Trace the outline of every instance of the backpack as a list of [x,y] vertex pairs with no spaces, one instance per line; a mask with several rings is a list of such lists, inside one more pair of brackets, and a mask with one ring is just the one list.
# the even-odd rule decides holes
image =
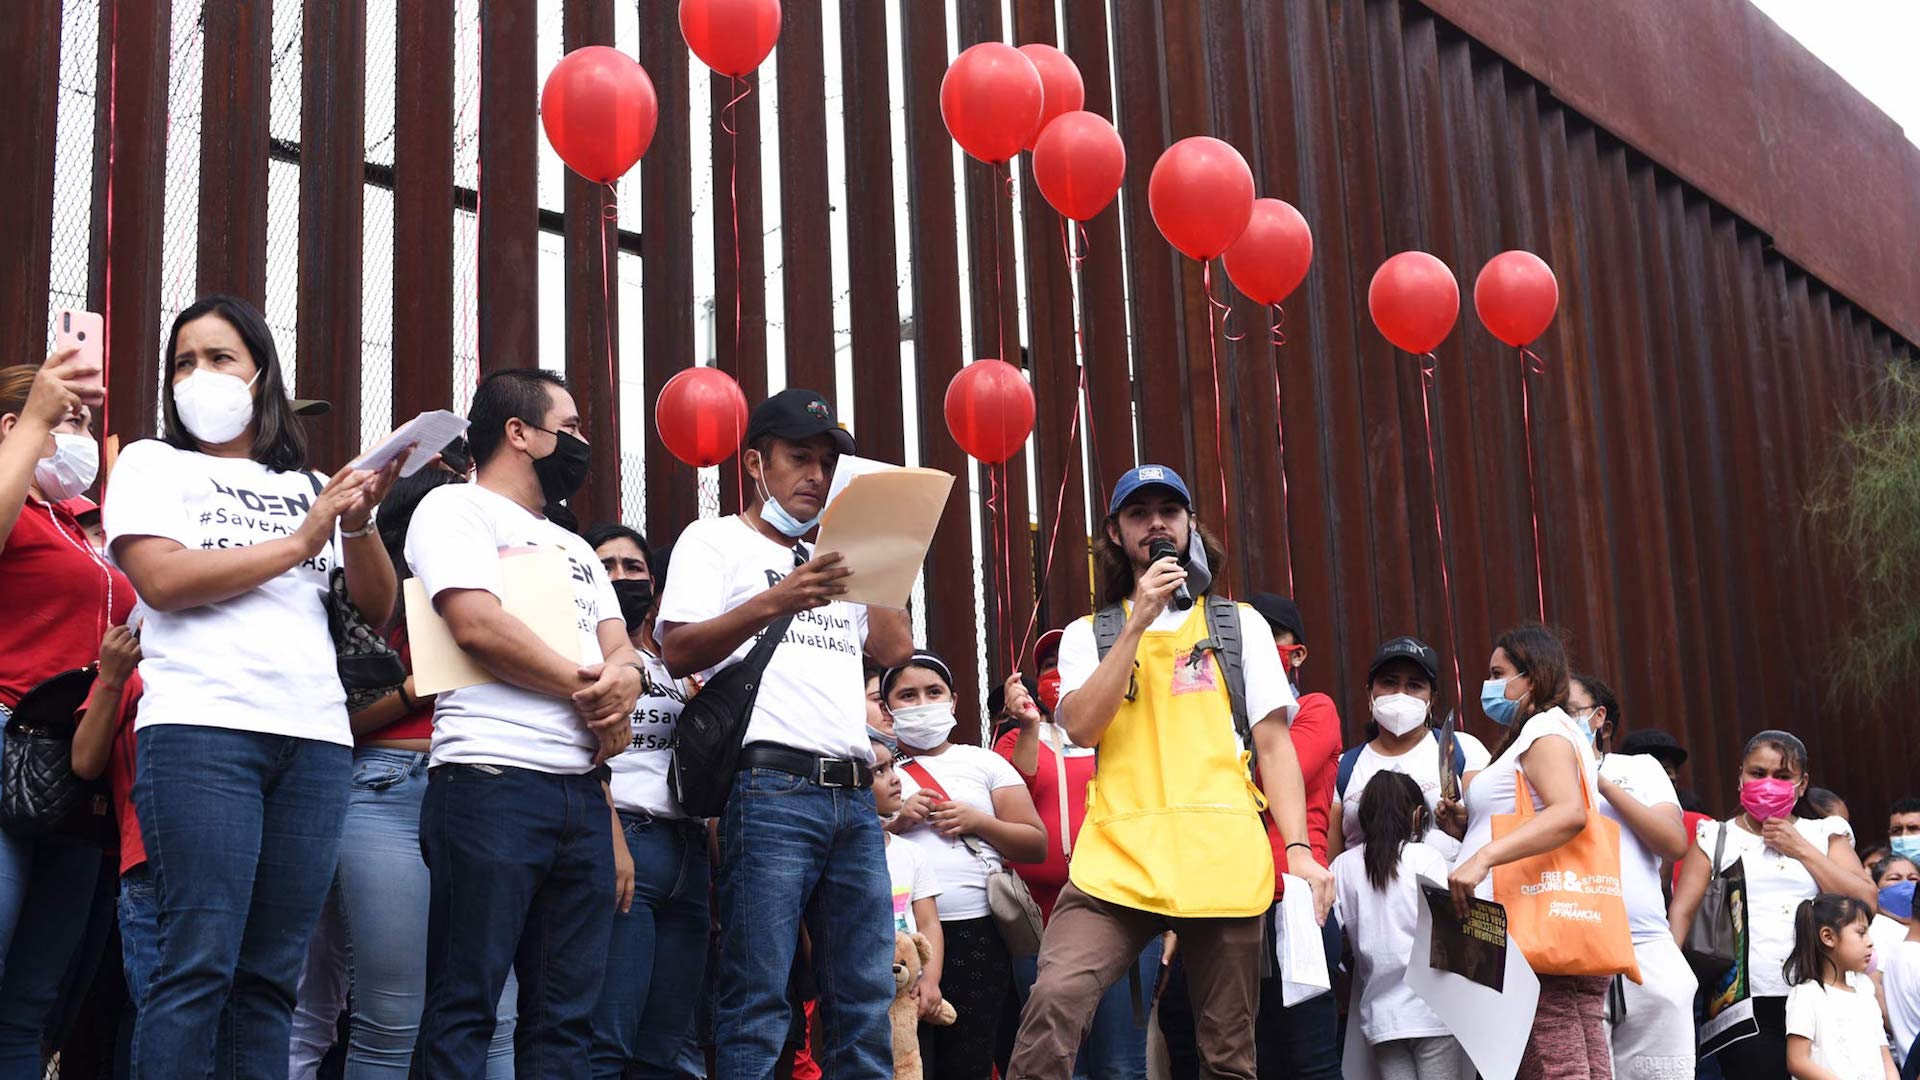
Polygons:
[[[1367,744],[1363,742],[1343,752],[1338,763],[1336,781],[1336,796],[1343,800],[1360,754]],[[1452,760],[1454,775],[1458,777],[1464,774],[1466,762],[1465,752],[1457,737],[1453,746]]]
[[[1238,606],[1233,600],[1208,595],[1203,598],[1209,637],[1195,644],[1191,654],[1197,659],[1204,651],[1212,651],[1219,661],[1227,685],[1235,729],[1245,747],[1252,749],[1251,726],[1246,699],[1244,657],[1240,629]],[[1116,603],[1094,614],[1093,629],[1099,658],[1103,660],[1117,642],[1125,624],[1124,608]],[[1125,699],[1134,700],[1137,694],[1137,683],[1131,683]]]

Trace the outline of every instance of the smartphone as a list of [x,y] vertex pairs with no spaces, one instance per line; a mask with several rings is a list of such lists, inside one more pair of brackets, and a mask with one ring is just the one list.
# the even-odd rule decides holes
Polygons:
[[104,323],[102,315],[85,311],[61,310],[55,315],[55,351],[73,347],[79,350],[75,360],[91,363],[96,369],[93,374],[80,380],[80,384],[97,387],[103,385],[103,357]]

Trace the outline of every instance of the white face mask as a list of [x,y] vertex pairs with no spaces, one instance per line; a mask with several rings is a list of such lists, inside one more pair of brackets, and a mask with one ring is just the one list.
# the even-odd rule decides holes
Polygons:
[[229,442],[241,435],[254,417],[254,403],[251,388],[259,376],[258,371],[252,380],[243,381],[235,376],[197,369],[174,387],[174,402],[180,421],[199,443],[216,445]]
[[904,745],[923,750],[932,749],[944,743],[957,723],[953,702],[937,702],[928,704],[890,710],[894,723],[895,736]]
[[34,483],[49,501],[60,501],[78,496],[94,483],[98,472],[98,445],[90,438],[73,434],[55,433],[55,454],[37,461],[33,475]]
[[1394,693],[1373,698],[1371,704],[1372,717],[1382,728],[1397,736],[1406,734],[1422,726],[1425,722],[1430,710],[1430,702],[1402,693]]

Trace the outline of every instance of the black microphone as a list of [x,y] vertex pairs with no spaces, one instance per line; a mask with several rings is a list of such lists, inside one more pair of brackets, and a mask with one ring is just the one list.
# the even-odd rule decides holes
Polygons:
[[[1158,538],[1151,541],[1148,549],[1150,561],[1154,563],[1167,558],[1178,560],[1178,550],[1172,542],[1164,538]],[[1193,606],[1193,599],[1185,582],[1183,581],[1175,588],[1171,602],[1176,610],[1186,611]]]

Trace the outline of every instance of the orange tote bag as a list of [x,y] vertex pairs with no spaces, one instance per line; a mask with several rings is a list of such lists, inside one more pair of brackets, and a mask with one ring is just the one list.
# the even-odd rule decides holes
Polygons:
[[[1619,825],[1600,814],[1594,806],[1591,785],[1582,783],[1586,822],[1580,832],[1555,850],[1493,868],[1493,899],[1506,908],[1508,929],[1536,974],[1596,976],[1624,974],[1637,984],[1641,981],[1622,892]],[[1523,775],[1516,772],[1515,813],[1492,816],[1492,837],[1497,840],[1523,826],[1534,814],[1532,795]]]

